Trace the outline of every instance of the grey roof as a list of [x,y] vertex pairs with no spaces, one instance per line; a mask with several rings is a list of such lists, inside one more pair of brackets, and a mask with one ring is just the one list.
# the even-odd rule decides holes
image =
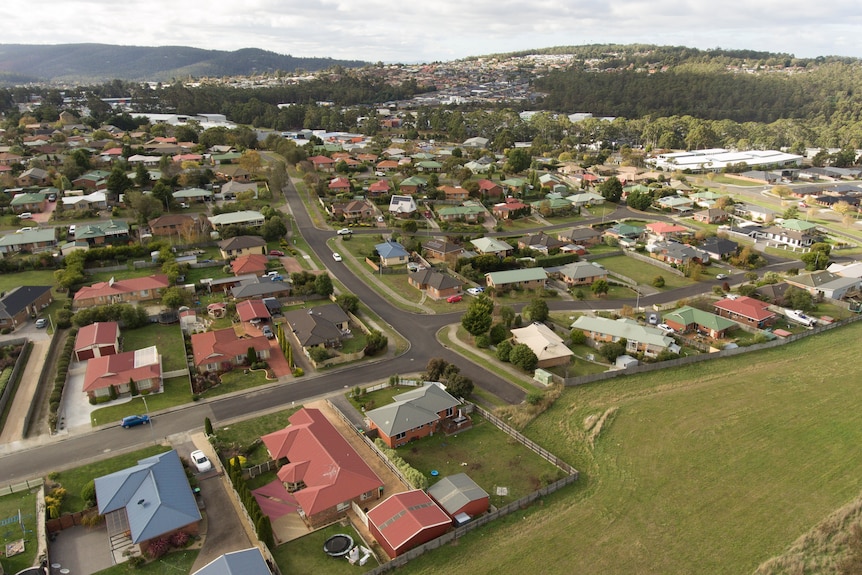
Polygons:
[[237,286],[231,287],[231,295],[235,298],[262,297],[277,294],[289,293],[291,286],[285,282],[279,281],[271,281],[267,279],[261,281],[261,278],[255,278],[257,282],[244,282]]
[[253,548],[227,553],[219,557],[192,574],[193,575],[272,575],[261,552],[257,547]]
[[452,276],[429,269],[423,269],[411,273],[410,276],[413,281],[420,285],[426,285],[434,288],[440,291],[456,287],[461,286],[462,282]]
[[349,318],[345,312],[335,303],[308,309],[293,310],[284,314],[285,320],[289,327],[303,347],[309,347],[336,341],[342,338],[341,328],[337,324],[347,322]]
[[427,489],[428,495],[434,499],[449,515],[453,515],[470,502],[490,497],[489,495],[465,473],[460,473],[455,475],[445,477]]
[[567,264],[559,268],[559,272],[564,276],[573,280],[599,276],[608,276],[607,270],[598,263],[586,261],[579,261]]
[[392,397],[395,402],[367,412],[366,416],[384,433],[389,437],[435,421],[439,418],[438,413],[447,409],[458,406],[460,402],[442,388],[440,384],[433,382],[425,382],[424,386]]
[[223,240],[218,243],[219,248],[223,250],[231,250],[246,249],[256,247],[261,247],[266,245],[266,241],[261,236],[253,236],[243,235]]
[[6,314],[10,317],[14,317],[46,292],[51,291],[51,286],[19,286],[0,299],[0,318]]
[[95,479],[96,494],[100,514],[105,514],[125,508],[133,542],[137,544],[201,520],[201,516],[182,464],[176,451],[172,450],[162,454],[139,460],[138,465]]
[[659,329],[647,326],[642,326],[635,321],[627,318],[620,318],[616,320],[601,317],[585,316],[578,317],[576,321],[571,324],[571,328],[614,336],[615,339],[625,338],[630,341],[636,341],[660,347],[670,347],[675,341]]

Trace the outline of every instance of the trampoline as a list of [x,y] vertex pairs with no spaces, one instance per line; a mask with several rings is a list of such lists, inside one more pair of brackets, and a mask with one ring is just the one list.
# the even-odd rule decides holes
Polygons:
[[323,547],[325,553],[332,557],[342,557],[348,554],[353,546],[353,538],[346,534],[335,534],[327,539]]

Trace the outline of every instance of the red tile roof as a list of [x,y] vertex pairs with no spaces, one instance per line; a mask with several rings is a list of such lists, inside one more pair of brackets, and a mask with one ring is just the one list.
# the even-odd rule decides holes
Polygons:
[[156,350],[155,346],[151,346],[154,353],[148,353],[149,349],[131,351],[90,359],[87,363],[83,387],[83,391],[87,392],[113,385],[119,385],[128,383],[130,379],[136,382],[160,377],[162,372],[161,365],[161,359]]
[[334,163],[332,159],[325,156],[317,155],[319,156],[314,156],[309,158],[313,165],[317,166],[320,165],[326,165]]
[[715,303],[713,307],[728,311],[753,320],[761,321],[775,316],[775,314],[767,309],[770,304],[747,296],[743,296],[735,299],[724,299]]
[[249,347],[253,347],[257,351],[270,348],[269,341],[263,336],[239,338],[232,327],[219,330],[193,334],[191,338],[195,365],[199,366],[212,363],[229,362],[234,358],[246,355]]
[[646,225],[647,229],[656,234],[679,233],[690,231],[685,227],[665,222],[653,222]]
[[271,316],[265,303],[261,300],[246,300],[236,304],[236,310],[240,320],[245,322],[256,318],[269,319]]
[[278,477],[283,482],[304,482],[306,487],[293,493],[306,515],[311,516],[383,486],[382,481],[318,409],[304,408],[289,417],[291,425],[282,430],[263,436],[262,440],[275,460],[285,457],[290,461],[279,470]]
[[451,519],[423,490],[414,490],[396,494],[391,496],[367,514],[368,519],[377,529],[391,548],[398,554],[399,548],[410,542],[421,531],[432,528],[451,525]]
[[105,282],[100,282],[80,288],[76,293],[73,299],[79,301],[100,297],[130,293],[146,290],[154,290],[166,288],[170,286],[167,276],[162,274],[152,276],[122,280]]
[[265,271],[268,258],[266,255],[260,254],[248,254],[236,258],[235,260],[231,261],[231,267],[233,272],[236,276],[254,273],[254,274]]
[[76,351],[94,346],[112,344],[116,342],[119,334],[119,327],[117,322],[97,322],[83,327],[78,331],[75,341],[74,350]]
[[351,184],[348,178],[342,177],[337,177],[330,181],[328,185],[328,189],[350,189]]
[[388,180],[379,180],[369,185],[369,191],[376,192],[387,192],[390,188]]

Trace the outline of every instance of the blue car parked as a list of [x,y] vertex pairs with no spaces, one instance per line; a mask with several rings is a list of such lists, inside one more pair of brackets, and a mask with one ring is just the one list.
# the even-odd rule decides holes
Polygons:
[[133,415],[124,417],[121,422],[121,426],[126,429],[135,426],[150,423],[150,417],[147,415]]

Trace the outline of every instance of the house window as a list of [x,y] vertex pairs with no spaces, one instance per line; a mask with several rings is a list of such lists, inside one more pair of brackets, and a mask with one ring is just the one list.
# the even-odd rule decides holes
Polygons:
[[149,290],[143,290],[140,292],[141,296],[142,297],[148,297],[149,295]]
[[343,502],[338,504],[336,508],[338,512],[342,512],[347,510],[351,507],[349,502]]
[[373,491],[369,491],[362,494],[361,493],[360,500],[363,500],[361,501],[367,500],[373,497]]
[[450,416],[452,416],[454,413],[454,409],[452,406],[445,411],[447,417]]
[[406,437],[406,432],[402,432],[393,436],[393,439],[396,440],[402,439]]

